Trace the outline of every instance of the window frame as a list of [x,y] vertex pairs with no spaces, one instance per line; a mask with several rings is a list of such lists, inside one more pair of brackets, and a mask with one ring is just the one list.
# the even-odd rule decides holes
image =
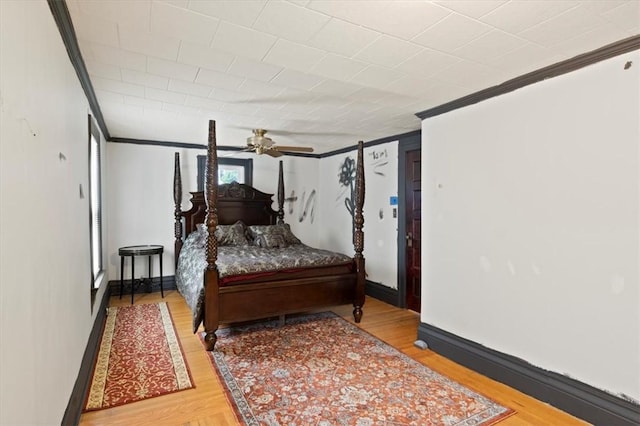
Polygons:
[[[253,163],[253,159],[249,158],[245,159],[229,158],[218,158],[218,174],[225,165],[235,166],[235,167],[239,166],[244,167],[244,182],[239,182],[247,185],[252,186]],[[204,191],[204,187],[206,168],[206,155],[197,155],[197,191]]]
[[[89,206],[89,231],[90,253],[90,284],[92,303],[103,280],[105,272],[104,268],[103,235],[102,171],[102,161],[101,138],[99,130],[92,116],[88,114],[88,156],[89,186],[88,190]],[[94,154],[95,156],[95,167],[94,164]]]

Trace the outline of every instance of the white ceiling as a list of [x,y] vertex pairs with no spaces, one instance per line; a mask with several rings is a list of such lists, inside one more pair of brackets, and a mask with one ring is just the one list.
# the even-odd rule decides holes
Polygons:
[[80,47],[111,137],[206,144],[208,119],[216,119],[219,145],[243,146],[251,128],[266,128],[277,144],[311,146],[319,153],[419,129],[420,121],[414,114],[605,45],[640,33],[640,1],[540,1],[472,0],[466,1],[228,0],[114,0],[66,0]]

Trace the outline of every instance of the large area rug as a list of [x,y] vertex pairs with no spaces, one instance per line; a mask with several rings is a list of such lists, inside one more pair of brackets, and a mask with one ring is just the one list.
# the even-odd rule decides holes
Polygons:
[[193,387],[191,377],[181,349],[167,304],[163,302],[156,304],[146,304],[123,307],[110,307],[84,411],[108,408],[191,388]]
[[247,425],[358,425],[490,425],[510,415],[513,411],[433,371],[333,313],[324,313],[288,319],[287,324],[281,327],[274,321],[218,330],[218,339],[215,350],[209,354],[240,422]]

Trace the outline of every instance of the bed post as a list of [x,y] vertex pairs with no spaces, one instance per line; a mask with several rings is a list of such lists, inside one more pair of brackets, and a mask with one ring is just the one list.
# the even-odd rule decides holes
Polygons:
[[216,333],[219,323],[218,311],[219,291],[218,272],[216,263],[217,259],[217,241],[215,237],[215,230],[218,224],[217,208],[218,174],[218,167],[215,124],[215,120],[210,120],[207,153],[206,181],[205,198],[207,209],[205,221],[208,232],[206,250],[206,255],[207,265],[204,276],[205,298],[204,326],[205,332],[204,342],[206,350],[213,351],[217,338]]
[[363,161],[363,141],[359,141],[357,152],[356,185],[356,208],[354,218],[354,233],[353,237],[355,254],[354,258],[355,260],[357,274],[356,291],[355,298],[353,304],[354,308],[353,313],[356,323],[360,323],[363,313],[362,309],[365,299],[365,260],[363,256],[364,240],[363,224],[364,224],[363,210],[365,195],[364,164]]
[[285,195],[283,173],[283,161],[280,159],[279,164],[278,190],[277,193],[278,201],[277,224],[284,224],[284,201]]
[[174,181],[173,194],[175,207],[174,212],[175,219],[174,230],[175,241],[174,244],[174,255],[175,267],[177,270],[178,261],[178,257],[183,244],[182,239],[181,203],[182,197],[182,190],[179,153],[175,151],[174,160]]

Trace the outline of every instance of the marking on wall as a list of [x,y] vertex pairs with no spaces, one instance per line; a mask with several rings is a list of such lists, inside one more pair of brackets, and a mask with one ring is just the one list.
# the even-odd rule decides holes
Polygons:
[[343,163],[340,167],[338,175],[338,181],[340,186],[344,187],[343,191],[339,194],[338,199],[348,190],[349,192],[348,196],[345,196],[344,201],[345,206],[351,217],[353,218],[355,213],[355,190],[356,168],[356,163],[354,159],[350,157],[346,157]]
[[515,267],[511,261],[508,261],[507,264],[507,266],[512,276],[514,276],[516,275],[516,271]]
[[385,175],[384,170],[388,164],[388,153],[386,148],[381,150],[373,150],[367,154],[372,160],[370,166],[374,174],[377,174],[384,177]]
[[531,263],[531,268],[534,274],[538,276],[541,275],[541,270],[539,266],[535,263]]
[[298,218],[298,222],[303,222],[308,214],[310,218],[310,223],[314,222],[315,215],[316,197],[317,192],[314,188],[310,194],[305,204],[305,198],[306,192],[303,192],[301,199],[300,208],[300,212]]
[[288,212],[290,215],[293,214],[294,210],[294,206],[295,200],[296,202],[298,198],[295,194],[295,190],[292,190],[290,196],[284,199],[284,203],[288,203]]

